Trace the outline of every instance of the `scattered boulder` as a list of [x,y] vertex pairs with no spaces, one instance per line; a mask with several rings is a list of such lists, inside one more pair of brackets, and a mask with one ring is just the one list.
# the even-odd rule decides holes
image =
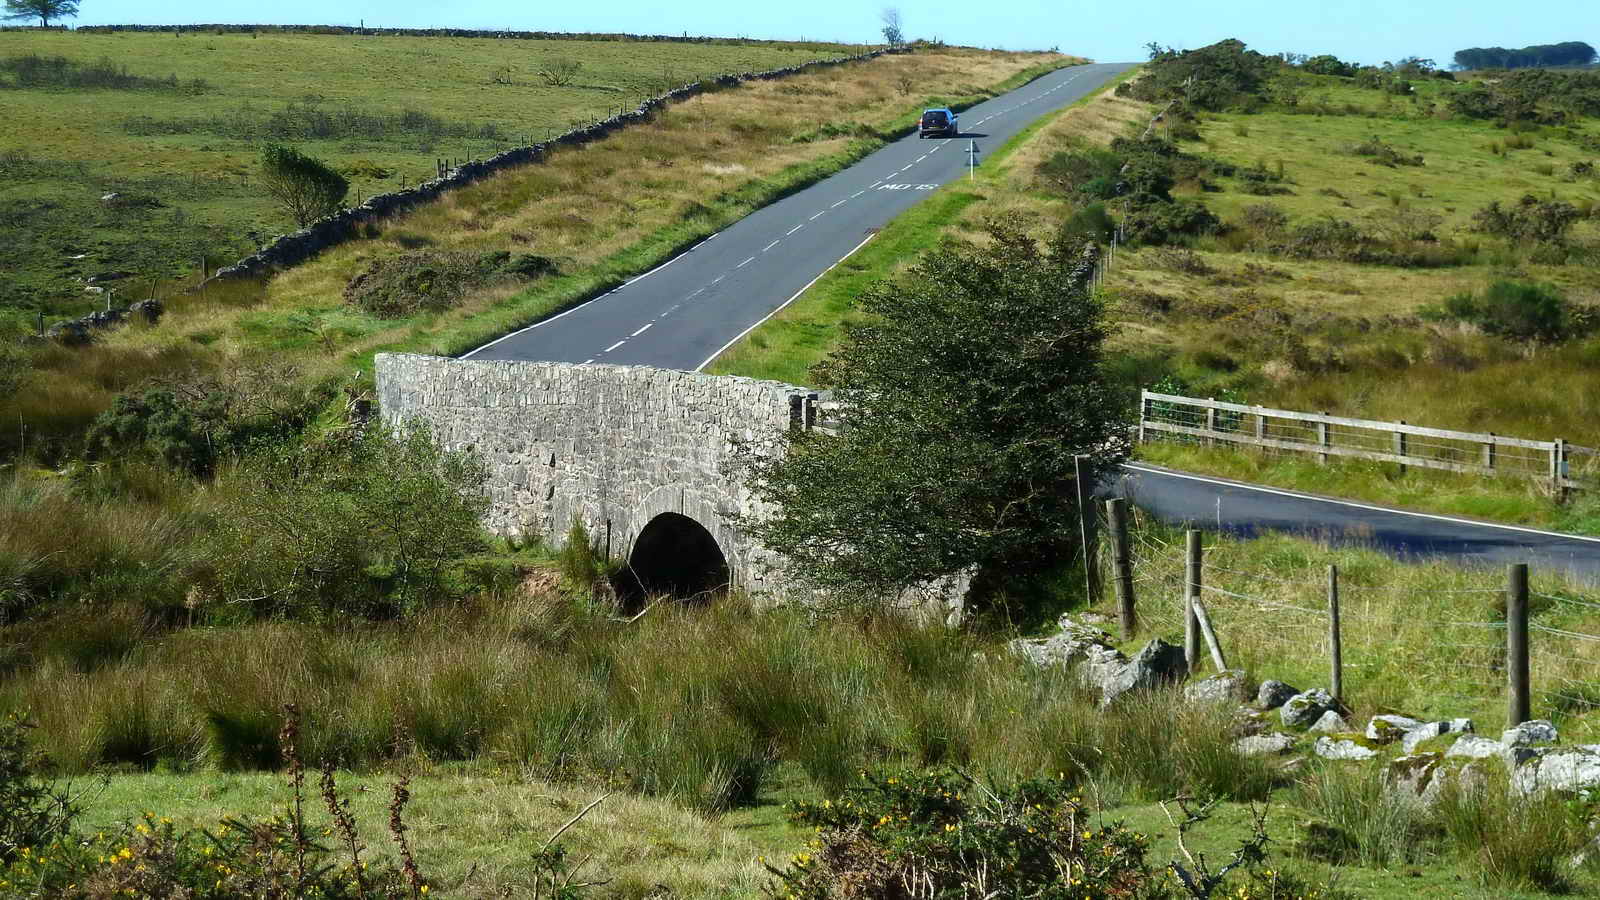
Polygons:
[[1281,720],[1286,727],[1297,728],[1307,728],[1321,718],[1325,712],[1335,709],[1337,705],[1333,697],[1325,689],[1315,688],[1290,697],[1279,709]]
[[1506,748],[1501,742],[1488,738],[1472,734],[1464,734],[1445,752],[1445,756],[1453,758],[1457,757],[1479,759],[1500,756]]
[[1571,749],[1536,751],[1511,770],[1511,788],[1513,792],[1526,796],[1550,790],[1569,792],[1588,792],[1600,786],[1600,746],[1583,746]]
[[1264,712],[1248,706],[1241,706],[1236,709],[1232,722],[1231,732],[1234,738],[1260,734],[1268,730],[1270,725]]
[[74,320],[55,323],[48,328],[45,334],[47,338],[68,346],[82,346],[92,342],[92,336],[88,325],[81,321]]
[[118,192],[110,192],[103,194],[100,198],[100,202],[110,206],[119,205],[123,199],[123,195]]
[[105,272],[97,273],[88,276],[85,280],[86,283],[91,285],[98,284],[105,282],[125,279],[132,276],[133,273],[117,270],[113,270]]
[[1503,732],[1501,742],[1505,747],[1525,747],[1557,742],[1559,738],[1559,732],[1549,720],[1529,720]]
[[1280,681],[1274,680],[1268,680],[1261,683],[1257,693],[1257,703],[1262,709],[1269,710],[1279,708],[1292,697],[1299,693],[1298,689]]
[[1316,738],[1313,751],[1319,757],[1335,760],[1360,760],[1369,759],[1376,756],[1378,752],[1375,748],[1369,745],[1364,735],[1348,733],[1343,735],[1323,736]]
[[1227,670],[1188,684],[1184,687],[1184,699],[1192,703],[1223,703],[1238,704],[1250,698],[1247,688],[1246,673],[1241,670]]
[[1381,744],[1389,744],[1401,739],[1408,732],[1421,726],[1423,721],[1404,716],[1386,714],[1375,716],[1369,721],[1365,733],[1366,737]]
[[1091,661],[1085,668],[1088,673],[1099,673],[1098,685],[1102,692],[1102,704],[1109,704],[1127,692],[1182,680],[1188,671],[1183,649],[1156,638],[1146,644],[1133,658],[1114,670],[1105,659]]
[[160,300],[152,298],[134,303],[127,309],[130,315],[142,316],[148,324],[156,325],[164,311],[164,307]]
[[1314,723],[1310,727],[1309,731],[1332,734],[1350,732],[1352,728],[1347,720],[1335,710],[1329,709]]
[[1461,718],[1448,721],[1439,721],[1426,723],[1405,733],[1401,739],[1402,749],[1409,756],[1422,742],[1450,733],[1465,733],[1474,731],[1474,725],[1470,719]]
[[1276,732],[1274,733],[1246,736],[1234,741],[1234,749],[1242,755],[1251,756],[1280,755],[1289,752],[1297,740],[1291,735]]
[[1457,764],[1446,759],[1447,754],[1433,752],[1400,757],[1390,763],[1385,773],[1385,792],[1425,809],[1430,809],[1437,805],[1445,790],[1453,783],[1465,790],[1481,790],[1487,783],[1487,775],[1477,763]]
[[1086,660],[1090,648],[1112,649],[1112,635],[1099,629],[1077,623],[1064,616],[1057,622],[1060,629],[1058,633],[1042,639],[1015,639],[1007,645],[1012,652],[1040,666],[1073,666]]

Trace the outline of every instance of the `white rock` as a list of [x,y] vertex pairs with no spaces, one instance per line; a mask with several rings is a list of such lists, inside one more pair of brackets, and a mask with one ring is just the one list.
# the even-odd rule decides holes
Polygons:
[[1188,684],[1183,689],[1184,699],[1192,703],[1240,703],[1247,699],[1246,682],[1246,674],[1239,670],[1228,670]]
[[1247,756],[1277,755],[1287,753],[1296,742],[1293,736],[1281,733],[1271,733],[1244,737],[1235,741],[1234,748],[1240,753]]
[[1330,734],[1341,733],[1349,733],[1352,729],[1347,720],[1334,710],[1329,709],[1310,727],[1310,731]]
[[1445,753],[1446,757],[1488,758],[1500,755],[1504,749],[1504,745],[1492,739],[1472,734],[1465,734],[1456,741]]
[[1332,696],[1325,689],[1315,688],[1289,698],[1280,708],[1280,717],[1285,727],[1298,728],[1307,728],[1321,718],[1325,712],[1334,709],[1336,704]]
[[1426,723],[1405,733],[1401,740],[1403,751],[1407,754],[1412,753],[1418,745],[1425,741],[1449,733],[1473,731],[1473,723],[1468,719],[1456,719],[1448,721],[1441,721]]
[[1386,744],[1399,739],[1406,733],[1421,726],[1424,722],[1405,716],[1387,714],[1371,717],[1364,733],[1368,739]]
[[1377,751],[1348,738],[1342,739],[1323,736],[1317,738],[1313,748],[1315,754],[1323,758],[1338,760],[1363,760],[1377,756]]
[[1511,787],[1514,792],[1525,796],[1549,790],[1577,792],[1590,791],[1600,786],[1600,752],[1586,748],[1544,751],[1528,759],[1513,769],[1511,777]]
[[1503,732],[1501,742],[1507,747],[1523,747],[1546,743],[1553,743],[1559,740],[1559,734],[1554,725],[1548,720],[1529,720]]

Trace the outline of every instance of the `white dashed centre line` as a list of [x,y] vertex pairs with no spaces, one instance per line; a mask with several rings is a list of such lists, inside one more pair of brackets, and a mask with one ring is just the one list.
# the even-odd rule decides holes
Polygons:
[[793,234],[804,227],[804,223],[802,223],[797,225],[786,233],[786,236]]
[[918,158],[915,162],[920,162],[926,159],[928,154],[924,154]]
[[766,252],[779,243],[779,240],[774,240],[763,248],[762,252]]
[[830,208],[835,208],[843,203],[847,202],[847,199],[842,199],[830,205]]
[[630,337],[636,337],[651,327],[653,323],[648,323],[642,327],[631,334]]
[[725,275],[720,275],[709,284],[713,285],[719,282],[727,276]]
[[741,268],[746,265],[753,261],[756,258],[752,256],[739,264],[735,268]]
[[851,199],[858,197],[865,193],[865,190],[859,191],[852,195],[851,194]]
[[825,209],[824,211],[820,211],[812,216],[811,216],[809,220],[814,220],[818,218],[825,213]]
[[909,164],[905,167],[898,171],[903,172],[911,168],[915,164]]
[[626,339],[620,340],[604,350],[603,353],[608,353],[612,351],[626,343]]

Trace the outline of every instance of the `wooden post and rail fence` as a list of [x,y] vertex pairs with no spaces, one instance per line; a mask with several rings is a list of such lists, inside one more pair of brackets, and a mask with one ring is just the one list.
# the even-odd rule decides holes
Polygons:
[[1570,444],[1560,438],[1546,441],[1418,426],[1406,423],[1369,420],[1142,391],[1137,437],[1140,442],[1161,439],[1187,440],[1211,446],[1234,445],[1283,452],[1314,454],[1324,464],[1336,457],[1395,463],[1404,471],[1413,467],[1492,477],[1519,477],[1543,481],[1554,496],[1562,500],[1571,489],[1594,489],[1600,481],[1600,450]]

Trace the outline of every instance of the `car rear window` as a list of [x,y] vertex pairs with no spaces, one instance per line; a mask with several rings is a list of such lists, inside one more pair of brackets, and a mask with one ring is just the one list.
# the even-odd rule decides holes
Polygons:
[[923,121],[927,124],[943,124],[947,121],[946,114],[941,111],[924,112]]

